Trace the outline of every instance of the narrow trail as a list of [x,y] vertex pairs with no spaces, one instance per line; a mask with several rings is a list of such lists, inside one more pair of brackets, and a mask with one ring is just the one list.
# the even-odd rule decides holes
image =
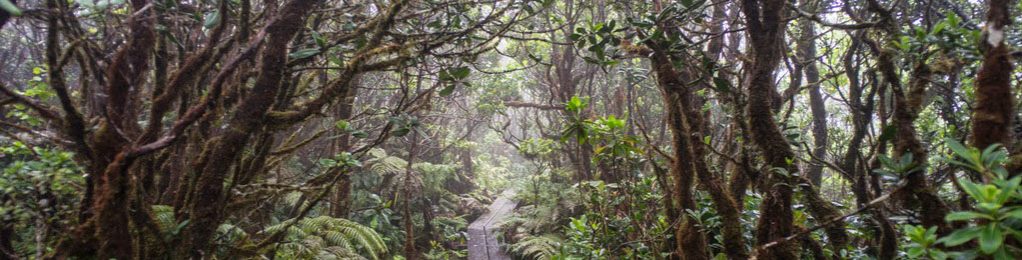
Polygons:
[[468,242],[468,260],[509,260],[512,258],[501,249],[501,246],[497,239],[497,227],[503,219],[510,215],[517,204],[509,199],[515,194],[510,189],[503,192],[489,207],[487,212],[469,225],[468,230],[469,237]]

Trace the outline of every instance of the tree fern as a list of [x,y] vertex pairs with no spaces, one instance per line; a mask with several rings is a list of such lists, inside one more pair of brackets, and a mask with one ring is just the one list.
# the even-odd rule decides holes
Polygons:
[[[357,258],[379,259],[379,257],[387,253],[387,248],[381,236],[370,228],[346,219],[323,216],[303,219],[287,228],[285,238],[276,248],[276,255],[282,258],[340,258],[344,259]],[[267,227],[260,233],[266,235],[277,232],[289,225],[291,220]]]
[[[286,228],[285,237],[282,241],[271,247],[275,250],[277,256],[283,259],[377,259],[386,254],[388,250],[382,237],[371,228],[346,219],[323,216],[301,219],[293,225],[289,225],[295,220],[288,220],[264,228],[259,234],[264,236],[274,234]],[[156,223],[165,237],[174,236],[188,221],[178,223],[175,217],[173,207],[162,205],[157,205],[152,207]],[[231,224],[226,223],[219,226],[217,230],[217,240],[219,244],[239,248],[249,241],[250,235],[240,228]]]
[[372,157],[366,161],[371,172],[382,175],[391,174],[396,174],[405,171],[405,167],[407,166],[407,161],[401,158],[387,154],[383,149],[375,148],[370,150],[369,155]]
[[157,225],[160,227],[161,231],[166,232],[172,227],[174,227],[177,225],[173,207],[165,205],[152,205],[152,211]]
[[246,231],[239,227],[229,223],[225,223],[218,226],[217,233],[217,237],[221,244],[229,245],[231,246],[240,248],[244,244],[249,241],[250,236]]
[[548,259],[558,254],[563,240],[557,236],[548,234],[549,235],[533,236],[528,236],[522,239],[518,242],[510,246],[511,251],[515,254],[522,257],[534,259]]

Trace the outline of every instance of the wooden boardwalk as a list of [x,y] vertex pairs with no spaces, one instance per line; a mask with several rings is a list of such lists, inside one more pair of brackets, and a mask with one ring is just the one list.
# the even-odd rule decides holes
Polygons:
[[469,236],[468,243],[468,260],[509,260],[512,258],[504,252],[501,247],[496,238],[498,235],[497,228],[503,219],[510,215],[517,204],[509,199],[515,194],[510,190],[506,190],[489,206],[489,210],[468,226],[468,232]]

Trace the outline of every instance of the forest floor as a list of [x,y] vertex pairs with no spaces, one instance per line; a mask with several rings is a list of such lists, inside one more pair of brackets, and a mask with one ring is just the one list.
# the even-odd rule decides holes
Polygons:
[[468,230],[469,238],[468,240],[469,260],[511,260],[510,256],[503,251],[500,244],[497,239],[499,233],[497,229],[502,221],[511,214],[517,203],[509,199],[514,196],[514,191],[509,189],[505,191],[489,206],[488,211],[469,225]]

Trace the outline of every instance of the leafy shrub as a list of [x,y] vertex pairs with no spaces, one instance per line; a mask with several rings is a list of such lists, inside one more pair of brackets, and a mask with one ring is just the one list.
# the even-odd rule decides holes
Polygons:
[[[976,202],[974,209],[954,212],[945,217],[946,221],[967,223],[965,227],[958,228],[946,236],[937,238],[936,227],[904,226],[905,234],[910,242],[906,247],[906,252],[909,258],[924,258],[939,259],[969,257],[981,255],[998,259],[1011,259],[1015,256],[1022,255],[1022,249],[1005,242],[1010,239],[1022,242],[1022,205],[1022,192],[1019,188],[1022,181],[1022,176],[1010,176],[1004,166],[1008,157],[1006,152],[1000,145],[993,145],[981,151],[972,147],[966,147],[954,140],[948,139],[947,143],[957,157],[952,163],[977,173],[985,179],[985,183],[978,183],[965,179],[959,179],[958,184],[967,196]],[[960,251],[945,250],[971,242],[975,243],[979,247]]]

